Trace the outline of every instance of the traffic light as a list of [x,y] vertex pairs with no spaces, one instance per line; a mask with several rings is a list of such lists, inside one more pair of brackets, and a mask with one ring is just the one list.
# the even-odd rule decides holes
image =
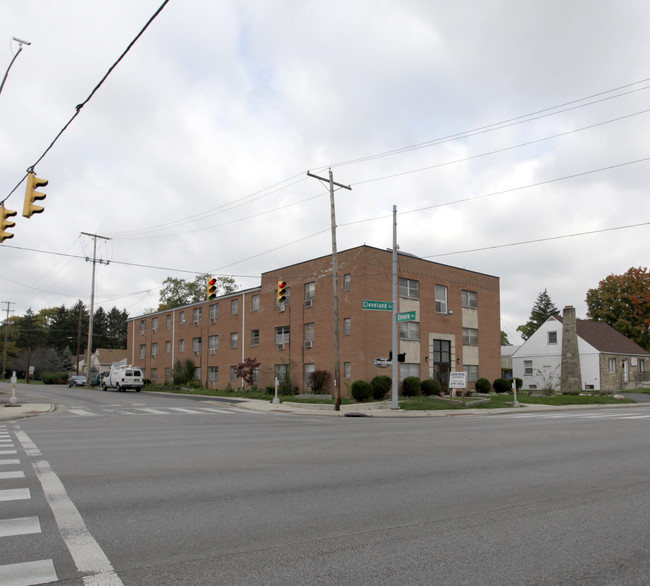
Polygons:
[[29,218],[35,213],[41,213],[45,209],[41,206],[35,205],[34,201],[45,199],[46,194],[36,191],[36,187],[46,186],[49,180],[41,179],[35,176],[34,172],[29,172],[27,178],[26,194],[25,195],[24,206],[22,215],[27,218]]
[[217,289],[216,282],[216,278],[212,277],[208,280],[207,291],[207,298],[208,300],[212,300],[216,298],[216,293]]
[[277,284],[277,304],[284,304],[287,298],[286,293],[287,295],[287,284],[285,281],[279,280]]
[[15,223],[6,218],[12,217],[17,215],[17,212],[6,208],[3,204],[0,208],[0,243],[7,239],[13,238],[14,234],[5,231],[6,229],[15,227]]

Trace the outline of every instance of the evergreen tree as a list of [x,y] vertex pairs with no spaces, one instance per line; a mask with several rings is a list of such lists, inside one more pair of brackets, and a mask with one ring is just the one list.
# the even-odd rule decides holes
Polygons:
[[521,333],[521,337],[525,340],[528,340],[542,324],[546,322],[551,316],[559,315],[559,311],[552,301],[546,289],[541,293],[539,293],[535,302],[532,308],[529,320],[526,324],[520,326],[516,329]]

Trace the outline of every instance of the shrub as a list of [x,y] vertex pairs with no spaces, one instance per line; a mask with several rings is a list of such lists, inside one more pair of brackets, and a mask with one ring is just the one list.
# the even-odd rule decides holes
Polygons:
[[406,377],[402,382],[402,395],[408,397],[413,396],[417,396],[420,391],[420,379],[417,377]]
[[351,388],[351,394],[353,398],[357,401],[362,402],[367,401],[372,395],[372,388],[371,384],[363,380],[357,380],[352,383]]
[[520,378],[515,378],[515,382],[517,391],[521,390],[523,386],[523,380]]
[[67,372],[63,371],[52,372],[46,371],[41,374],[41,379],[44,384],[64,384],[68,381],[68,376]]
[[502,378],[497,378],[493,383],[493,387],[496,393],[504,393],[509,392],[512,388],[512,384],[509,380]]
[[379,375],[374,377],[371,381],[372,393],[373,399],[378,400],[378,401],[383,400],[387,393],[391,390],[392,386],[392,378],[386,375]]
[[483,377],[478,379],[475,383],[476,392],[485,394],[489,393],[492,387],[490,382],[487,378]]
[[329,381],[330,377],[330,372],[323,370],[314,370],[310,375],[311,388],[313,392],[317,394],[321,393]]
[[421,382],[421,391],[423,395],[427,396],[436,395],[440,395],[441,391],[441,386],[438,380],[432,379],[427,379],[422,381]]

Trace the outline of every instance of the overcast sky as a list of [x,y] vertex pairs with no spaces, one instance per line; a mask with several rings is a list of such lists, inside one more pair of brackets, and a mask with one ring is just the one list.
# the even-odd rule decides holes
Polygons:
[[[18,213],[13,239],[0,244],[2,317],[8,300],[15,315],[90,298],[93,241],[81,231],[111,238],[98,241],[98,257],[112,262],[96,266],[96,306],[125,308],[132,317],[158,305],[159,288],[166,276],[192,279],[198,272],[234,276],[241,289],[259,285],[261,272],[332,253],[328,188],[306,175],[307,170],[325,176],[331,166],[336,181],[353,187],[336,193],[338,250],[365,244],[383,248],[392,246],[392,205],[397,205],[399,248],[420,257],[500,277],[502,328],[514,343],[521,343],[515,327],[526,322],[538,293],[546,289],[558,308],[574,304],[579,318],[586,315],[585,292],[607,276],[648,264],[650,147],[650,4],[643,0],[594,1],[590,0],[274,0],[171,0],[35,168],[38,176],[49,180],[43,214],[22,218],[24,182],[5,202]],[[3,1],[0,10],[0,76],[19,47],[12,37],[30,41],[14,62],[0,97],[0,200],[7,197],[158,8],[163,0]]]

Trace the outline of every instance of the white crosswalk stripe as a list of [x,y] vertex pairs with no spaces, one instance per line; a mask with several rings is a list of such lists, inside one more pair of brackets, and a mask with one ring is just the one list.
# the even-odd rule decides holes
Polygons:
[[636,410],[619,411],[615,410],[607,410],[596,412],[573,412],[551,413],[547,412],[508,414],[508,419],[534,419],[539,420],[543,419],[552,420],[565,419],[596,420],[608,419],[617,420],[633,420],[650,419],[650,412],[644,410],[640,412]]
[[[233,415],[238,413],[261,414],[259,412],[233,407],[218,408],[214,407],[194,407],[190,408],[182,407],[175,407],[155,408],[131,405],[127,406],[106,406],[99,408],[91,409],[75,407],[68,409],[67,413],[75,416],[88,417],[96,417],[108,414],[133,415],[140,415],[144,414],[157,415],[181,415],[185,414],[198,415],[218,414],[223,415]],[[3,464],[0,458],[0,466]]]
[[[0,584],[4,585],[23,586],[57,582],[58,578],[52,559],[42,559],[10,564],[0,564]],[[4,508],[0,508],[0,515],[7,518],[0,519],[0,552],[3,546],[2,539],[18,536],[40,534],[42,530],[38,516],[31,516],[11,518],[6,514]],[[12,501],[24,500],[31,501],[31,493],[29,488],[5,488],[2,481],[10,479],[25,478],[24,470],[7,470],[0,473],[0,503],[9,507]],[[2,440],[2,445],[8,447],[14,445],[6,426],[0,426],[0,436]],[[20,467],[22,461],[18,458],[5,458],[0,460],[0,466],[9,466]],[[17,455],[17,449],[0,450],[2,455]]]

